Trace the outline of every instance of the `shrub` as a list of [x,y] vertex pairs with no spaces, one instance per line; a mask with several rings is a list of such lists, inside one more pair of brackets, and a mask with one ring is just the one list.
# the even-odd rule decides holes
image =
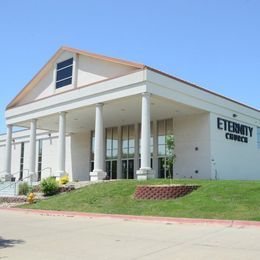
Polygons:
[[69,181],[69,176],[68,175],[64,175],[64,176],[60,178],[60,184],[63,185],[67,184]]
[[22,182],[24,183],[20,183],[19,186],[19,195],[27,195],[29,191],[29,186],[27,182]]
[[48,178],[42,180],[40,184],[42,192],[43,192],[44,196],[50,196],[55,194],[59,192],[59,186],[56,180],[52,177],[48,177]]
[[74,185],[71,185],[67,186],[62,186],[59,188],[59,192],[62,192],[60,193],[65,192],[70,192],[74,190],[75,190],[75,189]]
[[42,192],[41,191],[41,185],[35,185],[33,186],[32,187],[31,192],[36,193]]

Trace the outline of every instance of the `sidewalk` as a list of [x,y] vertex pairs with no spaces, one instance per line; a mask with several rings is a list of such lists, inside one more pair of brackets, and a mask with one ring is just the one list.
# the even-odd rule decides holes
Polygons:
[[93,218],[100,218],[121,219],[125,220],[144,221],[157,222],[168,223],[191,224],[199,224],[216,225],[220,225],[230,227],[247,227],[251,226],[260,228],[260,221],[255,221],[233,220],[209,219],[184,218],[165,217],[149,216],[124,215],[116,214],[109,214],[93,213],[81,212],[65,211],[43,210],[28,209],[16,208],[0,208],[0,210],[5,210],[21,212],[29,214],[36,214],[54,216],[80,217]]
[[246,222],[241,223],[225,221],[208,221],[183,219],[159,218],[81,213],[11,209],[0,209],[0,259],[21,260],[25,259],[52,260],[90,259],[101,260],[155,260],[162,259],[167,260],[178,259],[219,260],[260,259],[260,230],[258,226],[244,225]]

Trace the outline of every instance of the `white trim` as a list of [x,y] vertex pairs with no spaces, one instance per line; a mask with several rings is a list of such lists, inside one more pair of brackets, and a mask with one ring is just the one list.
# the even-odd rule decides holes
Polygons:
[[45,116],[52,114],[58,113],[60,111],[66,111],[77,108],[96,104],[113,100],[120,98],[134,95],[139,94],[146,91],[146,85],[143,84],[142,72],[137,72],[122,77],[99,83],[93,85],[85,88],[82,88],[72,91],[61,93],[58,95],[52,96],[48,98],[48,102],[46,102],[46,99],[36,101],[32,103],[10,109],[5,112],[7,123],[13,122],[17,123],[29,120],[33,118]]

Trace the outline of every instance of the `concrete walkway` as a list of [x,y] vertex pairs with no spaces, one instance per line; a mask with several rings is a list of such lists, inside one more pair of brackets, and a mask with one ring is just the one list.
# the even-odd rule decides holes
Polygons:
[[240,226],[232,227],[224,225],[212,224],[185,224],[154,222],[142,220],[136,221],[131,221],[118,218],[95,218],[75,216],[55,216],[44,213],[40,214],[18,211],[0,210],[0,259],[42,259],[46,260],[73,259],[89,259],[93,260],[104,259],[144,259],[164,259],[260,259],[260,227]]

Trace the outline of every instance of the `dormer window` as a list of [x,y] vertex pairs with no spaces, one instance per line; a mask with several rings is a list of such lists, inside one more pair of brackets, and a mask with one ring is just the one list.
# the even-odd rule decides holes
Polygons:
[[73,62],[73,58],[71,58],[69,59],[59,63],[57,63],[56,81],[56,89],[59,88],[72,84],[72,80]]

